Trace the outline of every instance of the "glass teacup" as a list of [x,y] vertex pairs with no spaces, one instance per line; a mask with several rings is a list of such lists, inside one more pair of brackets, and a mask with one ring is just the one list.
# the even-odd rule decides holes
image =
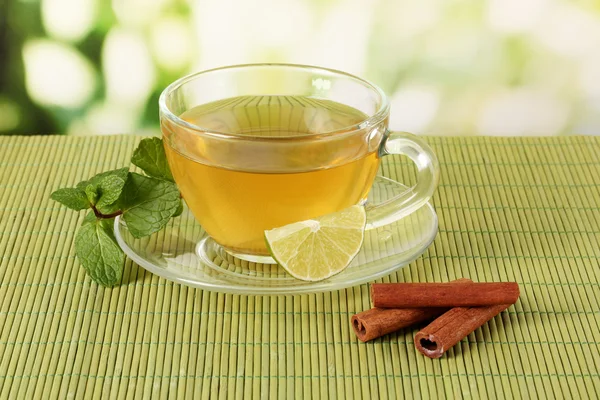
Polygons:
[[388,131],[389,103],[383,91],[369,82],[342,72],[310,66],[278,64],[258,64],[226,67],[193,74],[178,80],[165,89],[160,98],[161,128],[170,168],[189,208],[210,237],[231,254],[243,259],[259,262],[271,262],[264,240],[265,230],[331,213],[366,201],[382,157],[388,154],[403,154],[412,159],[418,170],[417,183],[413,188],[385,203],[367,207],[367,228],[382,226],[409,214],[428,201],[436,187],[439,173],[437,160],[430,147],[417,137],[408,133]]

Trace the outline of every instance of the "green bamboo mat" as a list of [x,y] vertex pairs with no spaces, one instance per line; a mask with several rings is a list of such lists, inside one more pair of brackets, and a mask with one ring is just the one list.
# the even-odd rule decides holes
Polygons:
[[[0,137],[0,399],[33,398],[417,398],[528,398],[537,397],[600,398],[600,138],[576,137],[512,139],[482,138],[428,138],[441,160],[442,178],[433,201],[439,216],[439,233],[434,243],[420,259],[382,281],[446,281],[465,276],[478,281],[518,281],[522,292],[519,302],[468,337],[439,360],[428,360],[415,351],[412,340],[416,329],[408,329],[365,344],[357,342],[348,321],[353,313],[369,308],[368,285],[318,295],[254,297],[204,292],[168,282],[127,261],[121,286],[111,289],[98,287],[87,278],[74,257],[73,235],[83,216],[47,200],[53,189],[74,183],[98,171],[124,166],[139,137]],[[388,157],[382,168],[383,175],[398,179],[411,174],[409,165]]]

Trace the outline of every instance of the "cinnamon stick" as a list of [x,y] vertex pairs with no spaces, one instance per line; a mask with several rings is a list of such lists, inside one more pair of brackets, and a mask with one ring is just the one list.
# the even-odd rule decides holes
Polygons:
[[515,303],[519,295],[518,283],[512,282],[480,283],[468,282],[449,282],[445,283],[403,283],[371,284],[371,295],[373,306],[380,308],[421,308],[430,307],[441,308],[486,306]]
[[[355,314],[351,319],[352,326],[359,340],[365,342],[418,323],[432,319],[446,312],[449,308],[415,308],[395,309],[374,308]],[[472,282],[470,279],[462,278],[451,282]]]
[[424,321],[432,319],[444,313],[448,308],[419,308],[397,309],[374,308],[357,314],[351,317],[352,326],[359,340],[365,342]]
[[450,348],[460,341],[469,334],[510,306],[509,304],[481,307],[455,307],[443,314],[426,327],[417,333],[414,340],[415,345],[418,351],[430,358],[439,358]]

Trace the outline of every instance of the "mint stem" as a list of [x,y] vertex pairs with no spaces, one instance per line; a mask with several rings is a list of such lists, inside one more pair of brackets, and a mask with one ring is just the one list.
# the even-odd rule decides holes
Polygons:
[[122,210],[119,210],[110,214],[104,214],[99,211],[98,210],[93,204],[91,207],[94,213],[97,218],[106,219],[114,218],[115,217],[123,214]]

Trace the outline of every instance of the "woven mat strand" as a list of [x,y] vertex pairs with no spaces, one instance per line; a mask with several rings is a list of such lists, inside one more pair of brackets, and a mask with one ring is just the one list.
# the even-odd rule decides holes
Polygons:
[[[127,260],[121,287],[106,290],[92,283],[74,257],[73,235],[83,216],[48,200],[53,189],[75,183],[99,171],[124,166],[140,137],[116,136],[112,137],[0,137],[0,398],[346,398],[522,398],[543,397],[600,398],[600,138],[580,137],[499,139],[495,138],[428,138],[441,160],[442,180],[433,200],[440,219],[437,239],[424,255],[409,266],[382,280],[386,282],[446,281],[465,276],[477,281],[518,281],[522,290],[520,301],[464,340],[439,360],[426,359],[414,350],[412,328],[363,345],[357,341],[348,322],[353,313],[369,308],[368,285],[330,293],[281,297],[253,297],[205,292],[164,281]],[[410,174],[410,166],[388,156],[382,168],[383,175],[400,180]]]

